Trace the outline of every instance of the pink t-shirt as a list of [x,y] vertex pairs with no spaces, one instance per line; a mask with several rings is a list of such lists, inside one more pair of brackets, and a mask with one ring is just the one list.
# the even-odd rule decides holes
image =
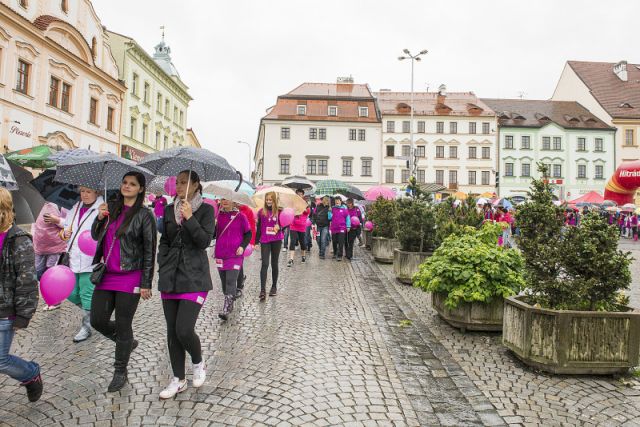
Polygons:
[[142,280],[143,274],[142,270],[126,271],[122,271],[121,266],[120,241],[116,237],[116,233],[124,221],[125,214],[131,208],[127,206],[123,206],[123,210],[115,221],[109,224],[103,243],[103,257],[106,259],[113,241],[113,248],[109,257],[106,263],[106,272],[101,283],[95,287],[96,289],[120,292],[140,294],[140,284]]
[[165,197],[161,196],[157,197],[154,201],[154,213],[156,217],[163,217],[164,215],[164,211],[165,207],[167,204],[167,200]]
[[206,300],[208,294],[207,290],[202,292],[178,293],[161,292],[161,299],[166,300],[185,300],[194,302],[198,304],[203,305]]

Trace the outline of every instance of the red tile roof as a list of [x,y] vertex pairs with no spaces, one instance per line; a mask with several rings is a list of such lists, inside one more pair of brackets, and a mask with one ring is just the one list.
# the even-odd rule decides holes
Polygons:
[[339,83],[304,83],[302,84],[282,97],[313,97],[348,98],[374,98],[367,84]]
[[[439,96],[439,92],[414,92],[414,115],[421,116],[437,116],[441,115],[458,116],[494,116],[493,111],[474,94],[471,92],[457,92],[447,93],[446,96]],[[389,115],[410,115],[411,110],[410,108],[411,96],[410,92],[399,92],[383,91],[375,93],[381,113]]]
[[591,113],[579,103],[571,101],[532,100],[510,99],[491,99],[483,98],[482,100],[492,109],[496,112],[500,126],[541,128],[551,122],[567,129],[613,129]]
[[[626,82],[621,80],[613,71],[615,63],[603,62],[592,62],[568,61],[568,64],[589,89],[594,97],[612,118],[617,118],[632,119],[640,118],[640,65],[634,64],[627,64],[626,69],[627,69],[628,79]],[[626,103],[631,107],[622,107]]]
[[41,15],[33,22],[34,26],[35,26],[41,30],[44,31],[48,28],[51,23],[55,21],[61,21],[62,23],[62,20],[56,17],[49,15]]

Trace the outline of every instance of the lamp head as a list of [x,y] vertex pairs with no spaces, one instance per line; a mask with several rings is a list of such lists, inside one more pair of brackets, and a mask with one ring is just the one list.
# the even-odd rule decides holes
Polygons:
[[421,61],[421,58],[420,57],[416,57],[415,60],[416,61]]
[[407,54],[405,55],[410,55],[410,51],[409,50],[405,48],[404,50],[403,48],[403,53]]
[[399,58],[398,56],[398,60],[403,61],[401,60],[407,59],[407,58],[403,56],[400,56]]
[[423,55],[428,53],[428,50],[424,49],[426,50],[423,50],[418,54]]

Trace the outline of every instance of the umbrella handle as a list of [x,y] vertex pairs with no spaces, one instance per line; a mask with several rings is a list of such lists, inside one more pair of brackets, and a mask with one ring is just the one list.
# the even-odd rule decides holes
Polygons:
[[243,177],[241,172],[237,170],[236,169],[236,173],[237,173],[239,177],[239,181],[237,186],[234,191],[237,193],[243,182]]

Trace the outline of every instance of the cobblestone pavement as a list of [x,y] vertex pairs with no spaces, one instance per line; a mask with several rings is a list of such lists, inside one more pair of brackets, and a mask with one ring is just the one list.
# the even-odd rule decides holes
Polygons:
[[0,377],[0,425],[17,426],[74,425],[120,426],[129,425],[423,425],[427,426],[506,425],[640,425],[640,383],[631,379],[594,378],[546,376],[525,368],[501,347],[499,334],[462,334],[444,324],[433,314],[426,293],[394,282],[391,267],[378,265],[364,252],[358,251],[359,258],[351,262],[319,261],[315,251],[306,264],[297,263],[289,269],[282,258],[279,296],[258,303],[258,254],[248,261],[246,291],[229,323],[222,323],[216,318],[222,296],[216,288],[204,306],[198,326],[209,376],[206,384],[197,390],[190,388],[173,400],[159,401],[158,394],[170,377],[163,315],[158,295],[140,305],[133,327],[141,344],[131,357],[129,385],[119,393],[105,393],[112,371],[113,344],[98,336],[76,346],[70,342],[79,320],[79,311],[66,302],[61,310],[37,313],[28,330],[19,332],[14,344],[15,352],[41,362],[46,390],[40,403],[28,404],[23,389],[10,379]]

